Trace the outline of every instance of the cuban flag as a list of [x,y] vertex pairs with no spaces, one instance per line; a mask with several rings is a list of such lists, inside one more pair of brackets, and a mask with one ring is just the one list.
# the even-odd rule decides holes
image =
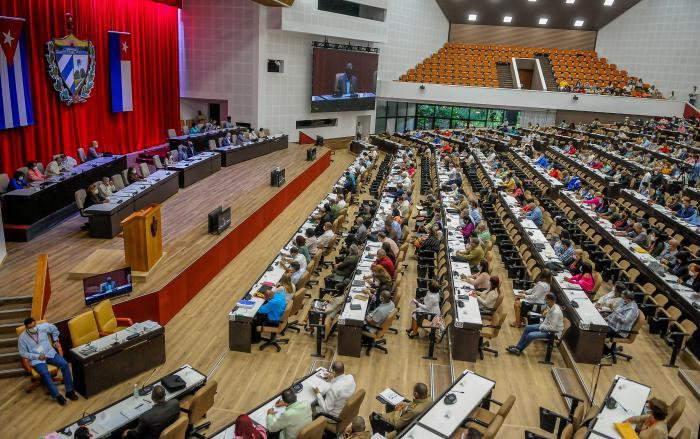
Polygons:
[[131,61],[132,57],[131,34],[128,33],[109,31],[109,54],[110,76],[112,108],[112,112],[120,112],[133,111],[132,90]]
[[30,90],[29,73],[27,57],[27,42],[24,30],[25,19],[0,16],[0,76],[0,129],[6,129],[34,124]]

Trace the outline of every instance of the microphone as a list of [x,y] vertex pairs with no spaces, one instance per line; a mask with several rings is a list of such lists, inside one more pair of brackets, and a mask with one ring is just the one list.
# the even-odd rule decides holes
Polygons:
[[144,380],[141,387],[139,391],[139,395],[143,396],[149,393],[151,389],[146,387],[152,387],[145,384],[148,383],[153,376],[155,372],[159,369],[160,366],[157,367],[153,369],[153,370],[146,380]]

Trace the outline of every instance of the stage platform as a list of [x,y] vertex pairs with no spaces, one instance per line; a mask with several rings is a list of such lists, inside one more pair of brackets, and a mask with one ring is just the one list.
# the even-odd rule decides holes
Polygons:
[[[132,295],[114,300],[116,312],[123,311],[136,320],[148,318],[165,323],[171,318],[214,276],[330,165],[330,149],[320,148],[315,162],[306,161],[306,147],[291,142],[289,148],[222,169],[213,175],[189,187],[182,189],[162,204],[163,242],[165,254],[155,270],[144,280],[135,280]],[[0,267],[0,297],[31,295],[33,287],[37,254],[48,253],[52,292],[45,318],[54,322],[67,319],[87,309],[84,303],[82,281],[68,274],[80,262],[99,250],[123,250],[123,239],[121,234],[110,240],[90,238],[80,227],[86,220],[77,214],[29,243],[7,242],[8,257]],[[220,205],[232,207],[232,226],[220,235],[208,235],[207,230],[207,213]],[[280,188],[270,186],[270,171],[277,166],[286,168],[287,183]]]

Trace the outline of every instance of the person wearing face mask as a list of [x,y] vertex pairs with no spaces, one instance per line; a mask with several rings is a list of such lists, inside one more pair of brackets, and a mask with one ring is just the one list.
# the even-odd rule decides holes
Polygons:
[[[628,337],[630,331],[634,325],[639,315],[639,309],[635,301],[633,292],[626,290],[622,293],[623,303],[609,315],[605,319],[608,325],[608,331],[607,338],[618,337]],[[610,347],[606,345],[604,349],[604,353],[607,357],[612,354]]]
[[84,208],[86,208],[96,204],[101,204],[107,202],[108,200],[100,195],[97,184],[93,183],[88,188],[87,192],[87,196],[84,203]]
[[10,191],[22,189],[28,186],[28,182],[26,180],[24,173],[20,171],[16,171],[13,176],[8,183],[7,192],[12,192]]
[[700,292],[700,266],[694,263],[690,263],[688,270],[688,274],[679,278],[678,283],[684,284],[691,287],[695,292]]
[[72,375],[67,361],[58,353],[54,347],[59,341],[59,331],[52,323],[37,323],[34,318],[29,317],[24,320],[25,331],[18,336],[18,349],[21,357],[29,361],[32,367],[40,376],[43,383],[52,397],[61,405],[66,404],[66,399],[59,392],[48,370],[48,364],[58,367],[61,371],[65,385],[67,398],[74,401],[78,399],[73,387]]

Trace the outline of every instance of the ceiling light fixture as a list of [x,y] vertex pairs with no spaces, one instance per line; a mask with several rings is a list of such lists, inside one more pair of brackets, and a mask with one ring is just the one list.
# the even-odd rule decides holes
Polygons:
[[477,15],[475,14],[469,14],[468,17],[468,21],[476,21],[477,19]]
[[603,5],[606,6],[612,6],[614,2],[614,0],[604,0],[604,1]]
[[568,4],[574,4],[575,2],[575,0],[566,0],[565,3]]
[[574,25],[576,27],[582,27],[584,23],[584,21],[582,20],[575,20]]
[[506,23],[511,23],[512,21],[512,16],[509,16],[507,15],[503,17],[503,22]]
[[548,18],[542,17],[540,18],[539,19],[539,25],[546,25],[548,22]]

